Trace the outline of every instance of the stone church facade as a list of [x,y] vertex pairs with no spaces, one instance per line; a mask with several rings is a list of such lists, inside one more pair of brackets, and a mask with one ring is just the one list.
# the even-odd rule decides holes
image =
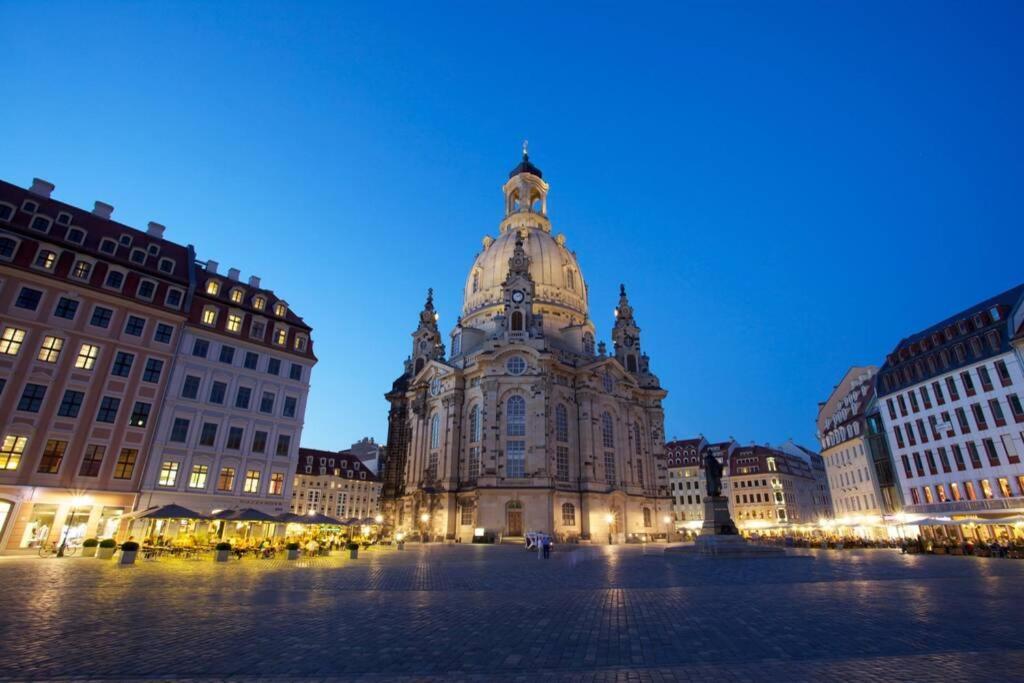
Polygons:
[[506,537],[518,537],[531,530],[553,533],[557,538],[617,542],[665,534],[672,519],[663,454],[664,442],[662,400],[666,395],[641,348],[640,331],[623,286],[612,331],[613,352],[608,354],[603,342],[595,346],[595,328],[588,314],[588,290],[574,252],[567,249],[565,235],[554,235],[547,214],[548,185],[525,152],[504,186],[505,213],[496,238],[487,235],[467,277],[462,314],[449,337],[451,353],[446,353],[430,293],[421,314],[405,369],[386,396],[390,404],[388,441],[382,466],[383,505],[388,524],[402,532],[469,542],[478,528]]

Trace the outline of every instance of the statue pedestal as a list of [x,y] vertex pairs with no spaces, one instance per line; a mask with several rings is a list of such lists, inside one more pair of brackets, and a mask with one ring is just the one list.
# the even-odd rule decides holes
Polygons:
[[704,520],[701,531],[701,537],[716,535],[727,535],[738,536],[738,530],[731,518],[729,511],[727,497],[720,496],[706,496],[704,500]]
[[704,503],[704,521],[701,532],[697,538],[691,551],[702,556],[743,558],[752,557],[786,556],[784,549],[777,546],[765,546],[750,544],[739,534],[729,512],[727,497],[719,496],[706,496]]

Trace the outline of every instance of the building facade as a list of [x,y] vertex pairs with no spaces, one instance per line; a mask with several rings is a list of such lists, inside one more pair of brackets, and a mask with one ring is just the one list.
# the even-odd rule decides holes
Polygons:
[[731,453],[728,480],[728,494],[723,488],[723,495],[730,496],[730,510],[736,523],[742,528],[755,529],[759,526],[770,526],[784,524],[814,524],[823,518],[829,518],[832,513],[828,500],[821,497],[821,483],[815,475],[810,462],[804,458],[774,448],[753,445],[736,447]]
[[312,367],[315,363],[309,326],[291,310],[286,301],[264,287],[256,276],[243,283],[234,268],[221,275],[215,261],[194,265],[195,292],[177,351],[142,487],[141,506],[175,503],[202,513],[228,508],[256,508],[272,514],[286,512],[290,508],[292,479],[296,468]]
[[525,155],[504,186],[505,210],[497,238],[487,235],[466,279],[462,315],[450,334],[451,354],[446,354],[431,296],[422,311],[405,371],[387,395],[390,404],[388,440],[383,468],[386,516],[394,528],[435,538],[469,539],[480,528],[511,538],[532,530],[603,542],[666,533],[671,513],[663,458],[663,399],[665,394],[641,349],[640,332],[624,288],[620,288],[620,299],[612,332],[613,352],[595,342],[595,328],[588,311],[588,289],[574,253],[568,249],[564,235],[554,235],[547,213],[548,183]]
[[874,399],[874,378],[878,369],[873,366],[860,366],[850,368],[825,402],[820,405],[817,421],[817,429],[831,492],[834,512],[837,518],[868,517],[878,518],[899,511],[893,509],[883,493],[875,458],[869,442],[871,432],[867,422],[868,410]]
[[987,516],[1024,512],[1024,470],[1020,458],[1024,437],[1024,381],[1020,355],[1011,344],[1015,332],[1009,320],[1020,309],[1024,288],[1024,284],[980,303],[899,342],[887,358],[876,379],[880,413],[891,448],[907,514]]
[[163,239],[164,226],[152,222],[145,233],[111,220],[112,206],[98,201],[92,213],[51,199],[53,185],[37,179],[28,191],[0,181],[0,431],[0,552],[32,552],[42,545],[91,536],[112,536],[123,513],[133,510],[155,431],[156,414],[164,394],[187,314],[192,249]]
[[380,508],[381,480],[353,451],[332,452],[301,447],[294,477],[294,485],[291,495],[290,511],[296,514],[322,513],[344,521],[354,518],[361,520],[379,515]]
[[665,443],[665,460],[669,484],[669,489],[672,500],[672,515],[676,528],[681,528],[683,522],[691,522],[703,519],[703,499],[706,490],[705,486],[703,452],[708,443],[702,436],[694,439],[675,440]]

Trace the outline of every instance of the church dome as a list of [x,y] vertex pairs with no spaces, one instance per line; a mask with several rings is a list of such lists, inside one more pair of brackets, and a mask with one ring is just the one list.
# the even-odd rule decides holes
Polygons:
[[503,306],[502,284],[506,279],[517,236],[523,236],[523,247],[530,261],[529,272],[535,284],[534,305],[566,320],[566,324],[582,324],[587,318],[588,311],[586,285],[575,255],[565,245],[563,236],[553,237],[544,227],[524,227],[506,228],[497,239],[485,238],[485,248],[476,258],[467,278],[464,295],[463,324],[471,325],[474,317],[489,317]]
[[547,195],[549,187],[538,168],[530,162],[524,142],[521,164],[515,167],[503,187],[505,212],[497,239],[488,236],[483,239],[484,249],[476,258],[466,280],[462,318],[463,325],[485,327],[485,322],[504,309],[504,299],[502,287],[509,273],[509,261],[515,249],[517,237],[522,239],[524,251],[529,260],[529,272],[534,284],[533,301],[535,311],[545,317],[545,326],[553,331],[571,324],[582,325],[588,322],[587,290],[575,254],[566,247],[564,235],[553,236],[547,212]]

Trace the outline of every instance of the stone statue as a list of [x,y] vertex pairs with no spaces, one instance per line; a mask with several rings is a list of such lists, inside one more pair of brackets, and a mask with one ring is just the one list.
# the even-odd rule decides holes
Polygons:
[[717,459],[712,453],[708,452],[705,457],[706,494],[709,496],[720,496],[723,470],[722,466]]

